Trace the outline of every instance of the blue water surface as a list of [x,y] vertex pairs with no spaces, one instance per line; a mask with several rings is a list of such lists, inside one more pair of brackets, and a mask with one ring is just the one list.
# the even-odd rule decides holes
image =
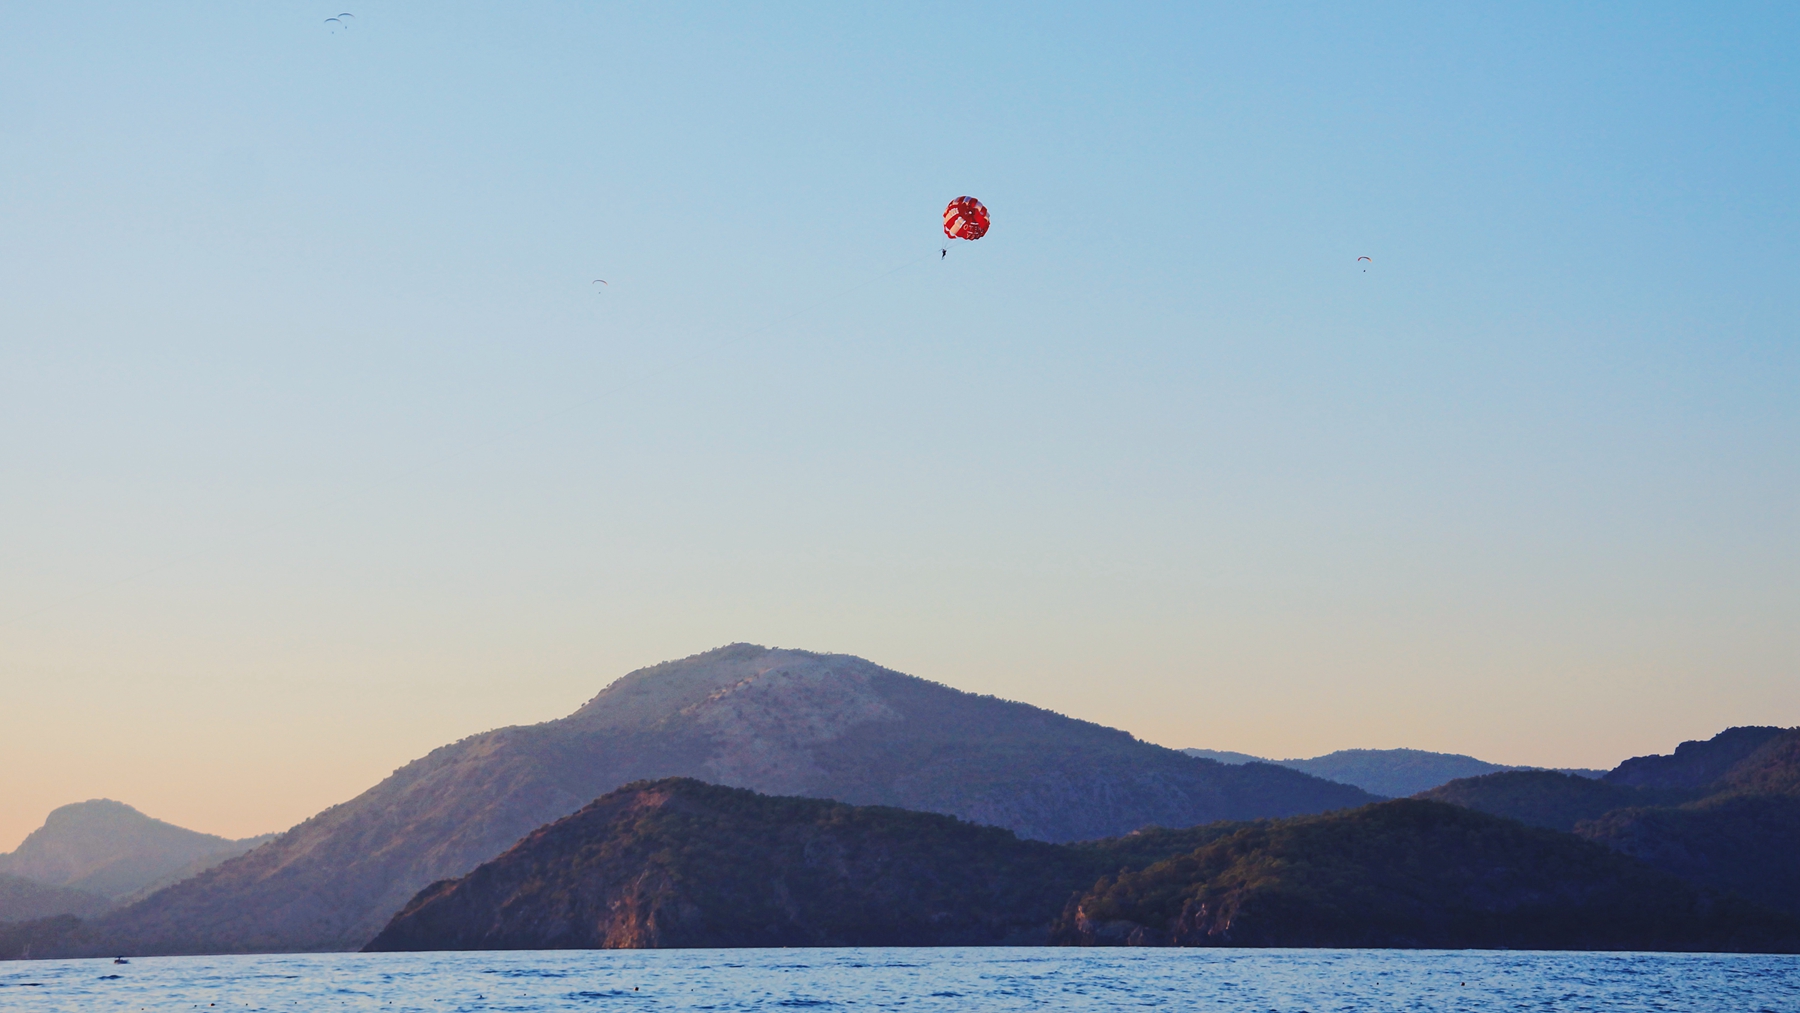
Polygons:
[[408,954],[332,954],[138,958],[120,966],[109,960],[59,960],[0,963],[0,1011],[95,1013],[99,1011],[356,1011],[450,1013],[461,1011],[696,1011],[865,1010],[956,1011],[1173,1009],[1305,1013],[1437,1011],[1717,1011],[1800,1013],[1800,956],[1480,951],[952,948],[844,949],[463,952]]

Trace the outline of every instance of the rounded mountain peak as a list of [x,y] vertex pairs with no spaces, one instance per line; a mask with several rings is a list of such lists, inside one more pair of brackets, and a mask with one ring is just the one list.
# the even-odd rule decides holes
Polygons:
[[565,720],[593,727],[648,728],[675,716],[717,702],[753,684],[774,682],[815,686],[836,684],[865,685],[871,675],[888,671],[865,660],[849,655],[819,653],[741,643],[637,670],[616,680]]

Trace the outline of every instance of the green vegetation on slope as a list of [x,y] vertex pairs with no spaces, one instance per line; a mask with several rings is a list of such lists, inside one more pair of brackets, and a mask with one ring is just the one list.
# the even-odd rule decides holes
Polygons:
[[1681,806],[1637,807],[1616,810],[1577,825],[1574,832],[1713,890],[1734,892],[1780,910],[1800,916],[1800,729],[1792,729],[1761,737],[1755,748],[1731,765],[1704,788],[1706,796]]
[[1505,773],[1453,782],[1420,796],[1531,823],[1571,831],[1712,891],[1733,892],[1775,909],[1800,916],[1800,786],[1800,729],[1752,727],[1730,729],[1708,741],[1682,743],[1673,756],[1634,757],[1598,783],[1542,773]]
[[1073,884],[1092,874],[1091,855],[945,816],[803,798],[771,797],[686,779],[671,779],[624,788],[525,838],[518,846],[462,879],[431,885],[401,911],[366,949],[560,948],[990,944],[1042,942],[1043,929]]
[[1751,898],[1764,905],[1800,915],[1800,799],[1777,795],[1738,794],[1721,796],[1685,806],[1619,809],[1578,825],[1575,833],[1669,872],[1690,883]]
[[432,751],[350,801],[314,816],[270,844],[108,916],[105,931],[135,953],[183,953],[353,949],[362,946],[426,884],[466,873],[538,829],[625,783],[671,776],[698,777],[767,792],[944,813],[1042,840],[1069,841],[1125,833],[1146,825],[1189,826],[1213,821],[1316,812],[1365,803],[1372,797],[1357,789],[1276,767],[1228,768],[1134,739],[1124,732],[1025,705],[962,692],[849,657],[738,644],[626,675],[568,718],[533,726],[497,729]]
[[1470,778],[1458,779],[1415,796],[1419,798],[1447,803],[1512,819],[1534,826],[1571,832],[1577,823],[1598,817],[1618,808],[1687,801],[1693,793],[1678,789],[1644,789],[1550,771],[1511,771]]
[[1713,784],[1772,739],[1783,734],[1786,729],[1770,726],[1746,726],[1727,729],[1707,740],[1686,741],[1679,744],[1673,754],[1635,757],[1624,761],[1604,778],[1611,783],[1639,787],[1702,789]]
[[1791,949],[1800,943],[1800,924],[1738,901],[1713,901],[1678,880],[1592,843],[1432,801],[1397,800],[1342,813],[1272,822],[1239,830],[1189,854],[1105,879],[1068,903],[1053,932],[1056,941],[1077,944],[1225,946],[1648,949]]
[[1056,941],[1075,944],[1736,949],[1789,949],[1800,945],[1800,923],[1736,900],[1720,901],[1630,858],[1576,838],[1440,803],[1401,800],[1320,816],[1144,832],[1075,846],[1023,841],[1005,831],[929,814],[795,798],[775,798],[680,778],[628,786],[531,835],[470,875],[427,887],[368,945],[370,950],[711,946],[996,944]]

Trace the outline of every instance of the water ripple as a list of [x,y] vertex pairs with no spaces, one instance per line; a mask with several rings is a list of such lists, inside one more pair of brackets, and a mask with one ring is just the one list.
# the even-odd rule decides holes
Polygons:
[[139,958],[125,966],[106,960],[0,963],[0,1012],[103,1013],[159,1009],[243,1013],[534,1013],[602,1008],[685,1013],[726,1013],[838,1007],[920,1013],[1029,1010],[1088,1011],[1221,1009],[1275,1013],[1517,1013],[1541,1010],[1562,1013],[1650,1013],[1709,1009],[1790,1013],[1800,1009],[1800,958],[1790,956],[1688,954],[1267,950],[1000,949],[560,951]]

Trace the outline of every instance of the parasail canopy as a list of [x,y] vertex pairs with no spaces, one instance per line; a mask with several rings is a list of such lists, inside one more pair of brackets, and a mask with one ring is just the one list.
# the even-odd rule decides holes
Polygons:
[[944,211],[944,230],[946,237],[954,239],[979,240],[988,230],[990,223],[988,211],[977,198],[962,196],[951,201]]

